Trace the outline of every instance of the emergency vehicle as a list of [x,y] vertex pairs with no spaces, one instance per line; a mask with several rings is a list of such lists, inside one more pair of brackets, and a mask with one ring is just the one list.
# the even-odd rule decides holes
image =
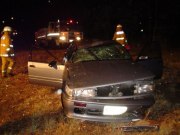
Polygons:
[[35,43],[38,45],[42,45],[42,44],[46,46],[67,46],[72,42],[78,42],[82,41],[83,37],[83,33],[81,29],[78,21],[71,20],[65,21],[59,21],[59,20],[56,22],[49,22],[48,27],[46,28],[42,28],[35,32]]

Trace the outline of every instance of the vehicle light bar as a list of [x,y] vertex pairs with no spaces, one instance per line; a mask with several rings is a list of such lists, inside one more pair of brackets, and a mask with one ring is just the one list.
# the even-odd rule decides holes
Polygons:
[[57,33],[48,33],[47,36],[59,36],[61,34]]

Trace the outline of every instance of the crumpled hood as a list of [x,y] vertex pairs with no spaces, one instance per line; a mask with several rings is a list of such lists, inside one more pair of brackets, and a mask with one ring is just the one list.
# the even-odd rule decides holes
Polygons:
[[153,78],[153,74],[149,71],[148,71],[141,66],[136,63],[133,63],[129,61],[123,60],[110,60],[108,61],[96,61],[82,62],[73,64],[69,64],[67,70],[68,76],[67,80],[67,84],[72,88],[92,87],[120,83],[128,81],[133,81],[139,79]]

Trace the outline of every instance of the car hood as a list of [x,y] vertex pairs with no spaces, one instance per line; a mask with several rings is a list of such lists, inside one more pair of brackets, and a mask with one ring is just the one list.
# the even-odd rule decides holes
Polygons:
[[134,63],[130,61],[122,60],[110,60],[108,61],[96,61],[82,62],[73,64],[69,64],[67,67],[67,84],[68,84],[70,88],[74,88],[91,87],[102,86],[114,84],[121,83],[129,81],[132,81],[144,79],[153,78],[153,74],[149,71],[145,69],[137,63]]

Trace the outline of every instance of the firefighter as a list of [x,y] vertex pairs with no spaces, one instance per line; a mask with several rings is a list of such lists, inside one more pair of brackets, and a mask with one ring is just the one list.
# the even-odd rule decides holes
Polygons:
[[125,46],[127,42],[126,36],[122,28],[122,26],[123,25],[119,24],[116,26],[116,30],[113,37],[113,40],[115,40],[123,46]]
[[13,48],[11,36],[12,28],[8,26],[5,26],[3,30],[3,35],[1,36],[0,47],[0,54],[2,61],[2,67],[1,69],[2,73],[2,77],[4,77],[13,76],[12,72],[12,68],[14,64],[14,48]]

